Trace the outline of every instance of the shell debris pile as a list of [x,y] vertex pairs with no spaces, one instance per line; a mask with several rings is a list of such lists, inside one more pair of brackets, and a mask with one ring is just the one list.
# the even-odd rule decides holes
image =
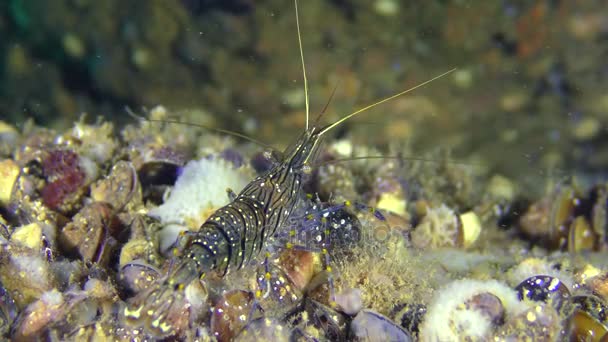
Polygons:
[[[574,181],[553,188],[544,197],[526,198],[516,180],[486,171],[476,172],[448,162],[434,167],[423,166],[423,161],[394,162],[371,159],[328,164],[313,170],[306,186],[315,202],[309,217],[325,212],[334,223],[314,238],[326,239],[322,250],[278,243],[281,237],[250,264],[224,278],[206,277],[185,284],[185,294],[171,315],[175,339],[215,340],[296,339],[372,341],[374,336],[406,341],[463,340],[584,340],[608,335],[608,264],[604,256],[608,247],[607,184],[597,184],[584,189]],[[103,120],[91,125],[81,120],[71,129],[60,132],[31,125],[12,138],[10,148],[0,156],[0,296],[0,332],[5,338],[67,340],[106,338],[121,340],[159,337],[144,327],[133,327],[119,314],[128,301],[171,270],[170,252],[181,230],[195,230],[213,210],[229,202],[228,187],[236,192],[271,164],[254,146],[189,127],[176,128],[168,123],[134,122],[117,131]],[[325,161],[339,160],[347,150],[351,156],[374,150],[343,138],[322,152]],[[172,116],[164,107],[152,109],[151,116],[163,119]],[[446,192],[447,180],[460,178],[454,193]],[[306,227],[308,217],[294,217],[295,227]],[[344,200],[360,203],[355,206],[340,205]],[[268,279],[270,287],[260,287]]]

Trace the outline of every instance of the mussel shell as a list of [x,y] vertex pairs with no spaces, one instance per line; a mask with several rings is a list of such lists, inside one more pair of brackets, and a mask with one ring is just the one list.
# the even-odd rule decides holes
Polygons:
[[138,175],[142,185],[145,187],[151,185],[173,185],[176,181],[179,175],[179,171],[183,165],[162,161],[146,162],[138,171]]
[[571,341],[600,341],[600,339],[608,333],[608,328],[588,313],[582,310],[576,310],[571,316],[568,323],[568,329]]
[[347,336],[346,323],[346,316],[334,310],[329,307],[309,298],[305,298],[300,304],[285,316],[285,320],[294,328],[294,334],[301,334],[310,325],[314,326],[325,339],[333,341],[341,341],[345,340]]
[[588,251],[593,250],[596,243],[597,238],[595,233],[587,220],[584,216],[577,216],[572,222],[569,229],[568,238],[568,251],[573,252]]
[[120,274],[120,280],[121,284],[131,291],[137,293],[149,287],[154,281],[160,277],[160,272],[152,266],[140,261],[132,261],[121,267]]
[[515,289],[518,293],[518,297],[521,301],[525,298],[532,301],[538,301],[548,303],[552,305],[558,311],[570,296],[570,292],[565,284],[564,284],[557,278],[546,275],[535,275],[521,282]]
[[252,293],[244,290],[232,290],[223,294],[217,303],[215,303],[211,318],[211,331],[218,341],[232,341],[245,327],[247,322],[255,318],[250,316],[256,313],[254,305],[254,297]]
[[404,341],[402,342],[413,341],[413,339],[407,331],[398,326],[392,321],[386,317],[380,314],[370,310],[363,310],[358,313],[351,323],[351,339],[355,341]]

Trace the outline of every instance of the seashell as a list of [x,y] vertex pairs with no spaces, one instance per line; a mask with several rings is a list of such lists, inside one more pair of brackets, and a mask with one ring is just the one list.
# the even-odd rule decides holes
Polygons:
[[608,328],[589,313],[582,310],[576,310],[570,317],[568,321],[568,333],[570,341],[600,341],[600,339],[608,333]]
[[234,340],[236,342],[246,342],[265,341],[286,342],[290,341],[289,328],[277,321],[262,317],[251,321]]
[[122,285],[123,285],[128,289],[136,293],[140,292],[150,287],[160,276],[160,271],[152,266],[140,261],[132,261],[121,266],[119,279]]
[[521,282],[515,289],[517,291],[519,300],[527,299],[532,301],[548,303],[558,311],[570,296],[570,292],[567,286],[557,278],[545,275],[536,275],[538,276],[533,276]]
[[295,288],[301,291],[306,287],[312,278],[315,272],[317,272],[320,266],[320,261],[317,253],[299,249],[285,249],[280,255],[277,264],[288,278]]
[[493,325],[498,326],[504,324],[505,313],[505,309],[500,299],[495,295],[488,292],[484,292],[475,295],[464,302],[464,304],[467,310],[472,310],[480,313],[486,317]]
[[369,310],[362,310],[354,318],[350,325],[351,336],[354,341],[413,341],[412,336],[405,330],[398,326],[388,318],[373,311]]
[[314,332],[309,329],[315,328],[314,335],[318,337],[322,336],[324,339],[334,341],[345,340],[347,332],[346,320],[345,316],[329,307],[309,298],[304,298],[298,306],[289,312],[285,317],[290,326],[294,328],[294,331],[305,332]]
[[40,224],[36,222],[15,228],[13,232],[10,237],[11,238],[11,242],[17,245],[37,250],[41,247],[42,229]]
[[130,162],[120,161],[113,166],[109,175],[104,179],[99,181],[91,186],[91,196],[94,201],[108,203],[117,211],[131,211],[143,205],[141,187],[138,178],[137,173]]
[[250,317],[257,311],[254,306],[254,297],[251,292],[240,290],[232,290],[222,295],[212,310],[211,319],[211,330],[213,335],[219,341],[229,341],[236,337],[254,317]]
[[20,167],[13,160],[8,159],[0,161],[0,205],[4,205],[8,204],[11,198],[13,191],[15,185],[20,172]]
[[114,249],[116,242],[112,235],[118,230],[117,225],[116,217],[113,210],[108,203],[95,202],[84,207],[75,215],[70,223],[63,227],[59,235],[59,242],[66,251],[71,252],[77,252],[83,260],[97,262],[105,265],[109,260]]
[[564,248],[567,244],[569,228],[574,218],[574,211],[580,200],[581,196],[575,188],[571,186],[563,186],[558,189],[548,196],[532,204],[521,218],[519,227],[523,233],[530,237],[543,240],[549,248]]
[[27,306],[17,319],[13,328],[12,337],[15,340],[26,340],[39,338],[46,328],[57,319],[65,315],[66,303],[63,294],[54,289],[53,291],[46,292],[36,301]]
[[577,216],[572,222],[569,228],[568,238],[568,242],[567,247],[569,252],[575,253],[573,252],[589,251],[593,250],[596,243],[597,237],[586,218],[583,216]]
[[476,242],[480,235],[482,227],[481,222],[479,218],[475,212],[471,211],[459,215],[460,224],[462,232],[462,243],[464,248],[468,248]]

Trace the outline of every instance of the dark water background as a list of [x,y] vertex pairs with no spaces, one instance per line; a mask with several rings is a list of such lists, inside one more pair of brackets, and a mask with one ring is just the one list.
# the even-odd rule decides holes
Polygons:
[[[485,1],[311,0],[299,2],[299,10],[313,116],[321,111],[335,86],[336,91],[323,120],[329,123],[373,101],[412,86],[457,66],[456,72],[408,95],[379,107],[344,125],[336,134],[352,137],[355,142],[377,145],[407,145],[412,154],[420,156],[445,150],[454,158],[484,162],[490,169],[513,178],[530,178],[532,183],[542,185],[545,178],[574,175],[603,180],[608,162],[606,125],[608,121],[608,11],[603,1]],[[126,105],[139,110],[161,104],[186,120],[240,131],[278,147],[286,143],[304,126],[304,98],[293,1],[285,0],[258,1],[248,0],[160,0],[138,1],[108,0],[1,0],[0,9],[0,114],[3,120],[18,125],[31,116],[40,126],[67,127],[85,111],[91,119],[101,115],[119,125],[130,120],[124,109]]]

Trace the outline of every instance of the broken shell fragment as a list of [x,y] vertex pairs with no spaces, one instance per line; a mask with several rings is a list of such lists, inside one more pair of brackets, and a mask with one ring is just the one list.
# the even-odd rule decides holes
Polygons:
[[463,247],[468,248],[476,242],[480,235],[482,227],[481,222],[479,218],[475,212],[469,211],[459,216],[459,220],[460,219],[463,238]]
[[13,161],[9,159],[0,161],[0,205],[6,205],[10,201],[14,186],[20,171],[19,165]]

